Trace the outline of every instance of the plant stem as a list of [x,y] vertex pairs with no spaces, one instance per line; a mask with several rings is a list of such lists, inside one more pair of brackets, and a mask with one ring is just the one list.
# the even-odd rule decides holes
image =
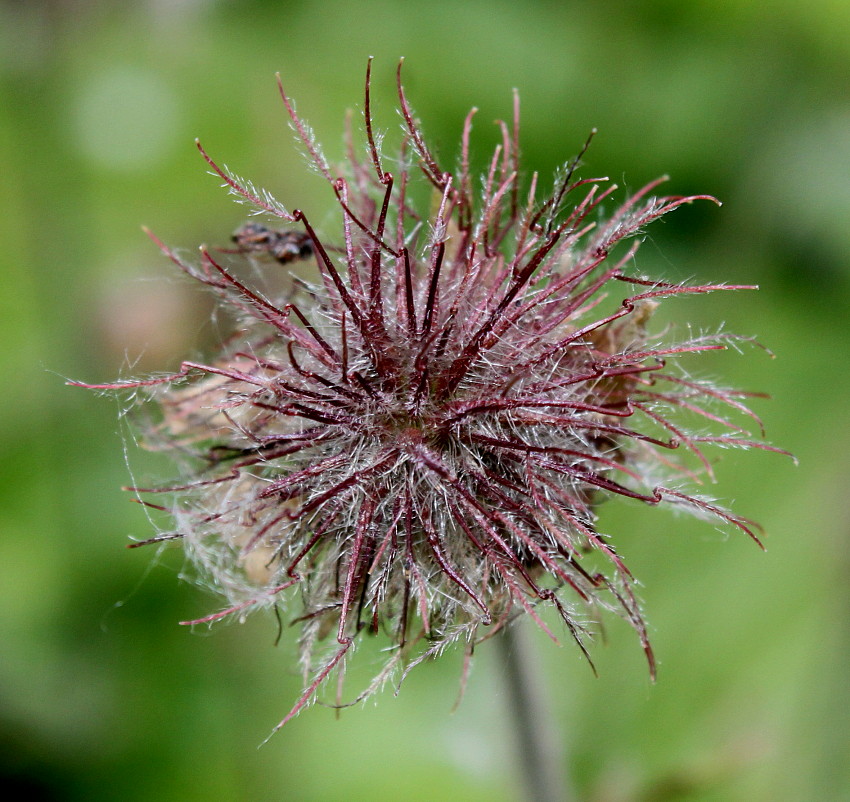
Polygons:
[[522,621],[517,621],[505,628],[497,638],[500,660],[502,664],[516,745],[516,753],[521,771],[525,798],[531,802],[570,802],[576,798],[565,779],[563,755],[557,729],[551,715],[540,667]]

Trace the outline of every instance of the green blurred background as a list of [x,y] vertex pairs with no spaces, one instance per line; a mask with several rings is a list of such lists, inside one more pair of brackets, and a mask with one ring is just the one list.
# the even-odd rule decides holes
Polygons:
[[[0,356],[3,380],[0,390],[0,783],[14,798],[56,800],[510,800],[518,797],[504,694],[490,644],[478,650],[465,702],[451,715],[459,675],[459,655],[417,669],[400,692],[341,715],[317,706],[256,749],[299,692],[290,643],[274,648],[275,623],[261,617],[205,635],[175,623],[213,610],[218,602],[178,577],[184,568],[179,551],[125,551],[127,538],[151,533],[144,512],[118,490],[127,480],[117,402],[63,385],[63,376],[105,382],[128,370],[171,369],[215,338],[205,295],[183,282],[140,231],[143,222],[173,245],[221,244],[245,216],[209,178],[192,142],[199,135],[214,156],[319,218],[333,207],[325,184],[305,171],[276,94],[276,70],[335,160],[346,109],[360,106],[366,57],[375,55],[375,109],[381,128],[394,128],[393,74],[398,57],[406,56],[406,86],[427,133],[451,163],[466,110],[479,106],[474,147],[482,160],[497,136],[489,120],[510,115],[511,88],[522,93],[525,168],[546,174],[579,149],[591,126],[601,129],[586,159],[586,175],[607,174],[631,189],[666,172],[671,193],[712,192],[726,204],[690,206],[651,228],[638,263],[654,276],[759,283],[762,291],[669,302],[667,316],[759,336],[778,358],[757,351],[704,358],[703,370],[775,398],[755,403],[772,441],[796,453],[801,466],[766,452],[724,454],[715,493],[766,526],[767,554],[739,535],[627,503],[607,505],[603,519],[639,578],[661,671],[651,687],[634,634],[616,620],[593,650],[601,676],[596,680],[571,646],[538,643],[573,780],[584,800],[850,800],[848,465],[848,368],[850,284],[850,8],[846,0],[542,2],[492,0],[408,2],[142,0],[135,2],[0,2]],[[158,467],[129,444],[130,463],[143,477]],[[369,676],[356,668],[352,689]]]

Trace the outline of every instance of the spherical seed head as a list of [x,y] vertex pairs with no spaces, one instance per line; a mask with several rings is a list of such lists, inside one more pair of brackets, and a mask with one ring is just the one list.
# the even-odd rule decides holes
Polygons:
[[[224,256],[204,250],[196,267],[157,243],[191,277],[209,286],[238,320],[237,332],[209,364],[185,362],[177,375],[107,386],[147,388],[163,410],[162,424],[148,438],[192,465],[179,484],[149,490],[166,496],[176,529],[157,538],[181,537],[205,580],[228,599],[228,608],[199,621],[205,622],[279,604],[300,627],[306,691],[283,723],[315,697],[322,683],[367,633],[381,633],[394,644],[390,659],[366,693],[376,690],[395,667],[414,664],[457,641],[471,645],[526,612],[549,632],[537,609],[553,606],[581,650],[598,607],[618,611],[635,627],[654,673],[654,663],[630,573],[609,536],[597,530],[595,507],[605,497],[619,496],[654,506],[674,505],[737,527],[755,538],[748,522],[680,486],[712,470],[703,450],[708,445],[770,448],[743,435],[740,421],[759,421],[741,401],[747,394],[701,382],[674,368],[680,357],[722,348],[734,338],[721,333],[668,344],[647,333],[653,309],[665,298],[742,287],[670,284],[634,274],[635,237],[653,220],[701,197],[655,197],[656,181],[626,199],[608,218],[600,216],[601,203],[617,189],[604,179],[576,179],[577,157],[558,173],[551,193],[541,197],[537,176],[520,176],[518,102],[483,178],[469,174],[471,112],[465,123],[458,170],[447,172],[428,147],[398,80],[403,136],[392,174],[373,133],[367,72],[364,153],[351,144],[345,170],[333,172],[281,86],[281,96],[307,152],[332,189],[341,214],[340,231],[321,237],[301,211],[289,212],[271,196],[205,158],[236,198],[285,221],[286,230],[245,225],[233,238],[241,246]],[[319,277],[310,285],[296,278],[284,294],[259,289],[242,277],[242,261],[272,273],[301,257],[315,259]],[[415,207],[410,184],[425,181],[434,197],[430,216]],[[320,655],[319,644],[334,638],[337,647]]]

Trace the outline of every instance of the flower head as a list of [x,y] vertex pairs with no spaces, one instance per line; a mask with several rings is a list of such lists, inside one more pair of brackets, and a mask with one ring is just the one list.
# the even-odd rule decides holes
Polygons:
[[[251,222],[238,230],[230,250],[201,250],[199,265],[189,263],[157,240],[163,251],[188,275],[208,286],[237,320],[236,332],[210,362],[185,362],[175,375],[98,386],[145,391],[162,409],[162,420],[148,438],[184,462],[184,477],[169,486],[145,489],[174,519],[174,529],[151,540],[181,539],[206,581],[227,598],[227,609],[191,623],[209,622],[280,604],[299,626],[306,690],[281,725],[315,697],[328,674],[341,670],[361,637],[380,632],[393,643],[390,660],[366,692],[376,690],[396,666],[409,666],[457,641],[471,646],[524,611],[549,632],[537,610],[551,605],[583,651],[595,608],[616,610],[635,627],[653,673],[654,662],[631,576],[611,537],[597,529],[595,507],[601,499],[619,496],[654,506],[676,506],[739,528],[758,542],[750,523],[684,487],[712,468],[703,450],[710,445],[771,448],[749,440],[739,421],[759,422],[742,400],[747,394],[700,381],[673,367],[680,358],[725,347],[736,338],[722,333],[666,343],[648,332],[654,308],[666,298],[744,287],[676,284],[648,279],[633,271],[639,236],[648,223],[700,197],[657,197],[658,180],[630,196],[605,218],[600,210],[616,189],[603,178],[576,179],[578,157],[565,166],[546,195],[536,176],[520,176],[518,102],[482,179],[469,174],[471,111],[464,124],[459,167],[448,172],[429,148],[398,79],[403,135],[398,156],[389,162],[373,129],[367,71],[364,153],[350,143],[348,163],[342,172],[333,171],[281,85],[280,95],[313,164],[332,189],[341,217],[340,231],[320,235],[302,211],[292,211],[200,152],[236,199],[284,222],[283,230]],[[292,279],[285,290],[258,287],[245,265],[279,275],[284,264],[315,259],[317,280]],[[412,200],[414,181],[429,185],[434,207],[427,214]]]

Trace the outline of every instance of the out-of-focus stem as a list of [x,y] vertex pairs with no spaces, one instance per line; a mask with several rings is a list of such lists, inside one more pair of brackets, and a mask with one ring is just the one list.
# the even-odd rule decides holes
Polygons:
[[544,679],[535,652],[521,620],[506,627],[496,639],[507,691],[507,698],[515,742],[515,752],[521,773],[525,798],[530,802],[573,802],[575,797],[565,776],[565,761],[560,739],[547,702]]

